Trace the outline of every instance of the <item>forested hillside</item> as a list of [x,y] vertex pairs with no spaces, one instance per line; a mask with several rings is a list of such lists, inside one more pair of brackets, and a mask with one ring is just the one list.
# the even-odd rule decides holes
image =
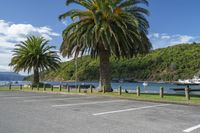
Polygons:
[[[184,79],[191,78],[200,71],[200,44],[192,43],[194,44],[182,44],[166,48],[159,49],[155,50],[150,53],[146,55],[141,55],[131,59],[115,59],[113,56],[111,59],[111,77],[114,78],[121,79],[128,78],[132,78],[138,80],[142,80],[161,81],[159,80],[168,81],[173,81],[179,79]],[[82,81],[85,80],[89,81],[94,80],[98,80],[99,76],[99,63],[98,59],[91,59],[90,56],[85,56],[77,60],[77,74],[78,80]],[[57,72],[49,71],[42,73],[42,79],[59,81],[74,80],[76,76],[75,71],[75,61],[73,60],[71,61],[62,63],[60,68]]]

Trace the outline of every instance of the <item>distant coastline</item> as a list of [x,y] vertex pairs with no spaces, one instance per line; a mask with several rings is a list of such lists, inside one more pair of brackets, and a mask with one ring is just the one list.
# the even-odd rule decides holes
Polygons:
[[23,80],[25,76],[23,76],[19,74],[12,72],[0,72],[0,81],[22,81]]

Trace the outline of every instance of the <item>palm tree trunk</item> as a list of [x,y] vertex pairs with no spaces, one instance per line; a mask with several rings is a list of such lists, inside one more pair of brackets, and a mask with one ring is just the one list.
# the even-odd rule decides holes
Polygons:
[[102,49],[99,51],[100,61],[100,81],[99,85],[102,90],[103,85],[104,87],[105,85],[105,91],[107,92],[111,92],[112,90],[110,80],[110,65],[109,58],[110,54],[109,56],[109,51],[105,50],[106,49]]
[[39,73],[38,68],[35,68],[34,71],[34,75],[33,84],[38,84],[39,82]]

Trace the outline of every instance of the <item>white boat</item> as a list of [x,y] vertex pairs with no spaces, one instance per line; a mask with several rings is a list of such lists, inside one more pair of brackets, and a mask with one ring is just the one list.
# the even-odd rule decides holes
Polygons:
[[148,84],[149,83],[145,82],[144,81],[143,86],[148,86]]
[[195,84],[200,85],[200,78],[197,76],[195,76],[191,79],[182,80],[180,79],[178,80],[178,84]]
[[200,78],[198,76],[194,76],[192,80],[192,82],[196,84],[200,84]]

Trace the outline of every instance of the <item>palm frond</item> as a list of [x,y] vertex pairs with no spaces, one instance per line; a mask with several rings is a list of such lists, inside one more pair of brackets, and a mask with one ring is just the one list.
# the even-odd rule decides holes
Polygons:
[[67,0],[67,4],[75,3],[84,7],[86,9],[82,11],[78,10],[71,10],[60,16],[61,19],[65,19],[67,16],[73,18],[79,18],[71,24],[67,26],[63,33],[63,41],[60,50],[63,56],[79,55],[89,54],[93,57],[98,56],[100,50],[104,50],[109,51],[110,55],[114,55],[117,57],[125,57],[129,58],[139,53],[144,53],[150,50],[152,46],[147,36],[148,32],[149,24],[146,18],[149,14],[148,10],[143,7],[138,6],[142,4],[148,5],[148,0]]
[[18,72],[24,70],[22,71],[26,71],[30,72],[35,68],[37,68],[42,71],[47,69],[51,69],[55,70],[59,67],[60,59],[56,52],[51,50],[55,48],[54,46],[48,46],[48,42],[50,41],[44,39],[43,37],[29,36],[25,41],[21,42],[15,46],[15,48],[13,51],[13,56],[10,64],[12,67],[13,65],[14,71]]

